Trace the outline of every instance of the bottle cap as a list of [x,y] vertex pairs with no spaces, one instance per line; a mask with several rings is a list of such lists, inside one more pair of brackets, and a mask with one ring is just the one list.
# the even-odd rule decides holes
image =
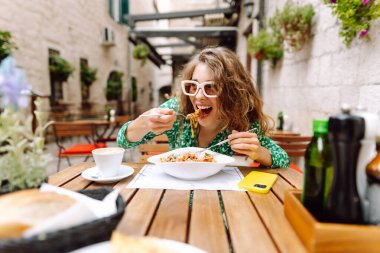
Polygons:
[[334,140],[349,141],[354,141],[363,139],[365,131],[365,123],[364,118],[357,116],[346,114],[342,114],[338,115],[329,117],[329,123],[328,129],[330,134],[330,138],[333,138]]
[[281,110],[278,114],[278,116],[283,116],[283,112]]
[[313,122],[313,132],[315,133],[319,133],[324,134],[328,132],[328,120],[326,119],[314,119]]

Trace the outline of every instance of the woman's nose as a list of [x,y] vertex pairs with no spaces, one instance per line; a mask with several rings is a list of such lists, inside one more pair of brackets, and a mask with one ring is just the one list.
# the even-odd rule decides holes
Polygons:
[[203,90],[203,89],[200,88],[196,94],[196,97],[205,97]]

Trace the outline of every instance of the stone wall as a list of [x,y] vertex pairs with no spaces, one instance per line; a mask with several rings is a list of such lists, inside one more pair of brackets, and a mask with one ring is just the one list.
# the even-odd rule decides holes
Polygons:
[[[331,9],[321,1],[313,0],[307,1],[297,1],[304,3],[311,3],[314,7],[316,14],[313,20],[312,36],[307,44],[301,51],[293,53],[286,52],[283,60],[273,67],[267,61],[264,65],[263,80],[263,97],[265,105],[265,112],[275,119],[278,111],[284,111],[293,125],[293,130],[306,134],[312,134],[312,118],[326,118],[340,112],[341,103],[347,103],[355,107],[359,104],[365,106],[370,112],[380,112],[380,20],[375,21],[371,26],[370,33],[371,40],[369,42],[354,40],[351,46],[347,48],[339,34],[340,27],[336,17],[331,14]],[[266,17],[272,17],[276,7],[281,8],[285,4],[286,0],[266,1]]]
[[[97,81],[91,85],[90,102],[94,104],[95,110],[104,111],[105,99],[104,90],[109,73],[115,69],[127,73],[127,32],[125,27],[114,22],[108,14],[108,2],[104,0],[46,0],[2,0],[0,8],[0,29],[11,31],[19,49],[14,54],[18,65],[24,69],[28,80],[34,90],[44,94],[50,95],[50,84],[48,66],[48,48],[58,50],[61,56],[70,62],[75,68],[74,73],[63,86],[64,97],[62,102],[70,104],[70,108],[73,112],[78,111],[81,105],[80,78],[80,58],[87,58],[90,67],[98,68]],[[116,40],[115,46],[107,47],[101,44],[102,31],[106,26],[115,30]],[[124,91],[128,89],[126,79],[128,75],[124,75]],[[124,93],[124,100],[127,92]]]

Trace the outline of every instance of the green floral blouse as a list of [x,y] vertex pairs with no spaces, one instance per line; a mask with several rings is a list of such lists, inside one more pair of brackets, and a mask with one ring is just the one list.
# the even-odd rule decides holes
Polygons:
[[[191,136],[191,129],[189,121],[185,120],[181,117],[177,117],[172,129],[164,132],[161,134],[166,134],[168,138],[170,147],[171,150],[184,147],[194,147],[198,146],[197,139]],[[289,167],[289,159],[287,153],[268,137],[264,135],[260,129],[258,122],[254,122],[250,127],[256,129],[255,133],[257,134],[260,144],[271,152],[272,159],[272,168]],[[128,142],[125,136],[128,125],[133,121],[129,121],[123,125],[118,134],[117,141],[119,146],[127,149],[148,141],[152,139],[157,135],[151,132],[147,134],[138,142]],[[212,149],[213,151],[230,156],[235,155],[235,153],[230,147],[227,142]],[[172,98],[160,106],[162,108],[168,108],[178,112],[179,106],[177,98]],[[219,132],[215,138],[211,142],[208,146],[211,146],[221,141],[226,139],[231,132],[230,130],[226,129],[226,130]]]

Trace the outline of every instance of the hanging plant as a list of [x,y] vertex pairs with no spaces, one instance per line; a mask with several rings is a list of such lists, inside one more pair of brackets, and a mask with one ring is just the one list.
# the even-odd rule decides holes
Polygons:
[[12,54],[12,51],[18,49],[16,45],[12,40],[12,34],[8,31],[0,31],[0,62],[7,57]]
[[311,25],[312,18],[315,14],[312,4],[309,4],[302,6],[296,4],[291,1],[287,1],[280,12],[277,8],[274,15],[269,21],[269,25],[272,29],[276,35],[278,35],[280,40],[284,42],[284,48],[288,51],[292,52],[296,51],[301,50],[310,35]]
[[282,44],[277,38],[274,33],[270,32],[266,30],[262,30],[255,36],[250,35],[248,38],[248,52],[258,60],[271,60],[273,65],[279,60],[283,57],[283,49]]
[[333,9],[332,13],[337,16],[341,23],[341,27],[339,35],[344,38],[344,42],[347,47],[351,44],[352,40],[357,37],[360,39],[369,39],[369,34],[368,34],[372,21],[376,20],[380,15],[380,1],[376,0],[347,0],[343,1],[331,0],[324,0],[325,4],[327,4]]
[[49,69],[53,76],[58,79],[58,80],[63,82],[67,81],[68,77],[72,74],[75,68],[67,61],[63,58],[58,55],[49,55]]
[[142,43],[136,46],[133,51],[133,58],[139,60],[141,60],[141,66],[144,66],[149,55],[150,51],[149,47],[146,44]]

